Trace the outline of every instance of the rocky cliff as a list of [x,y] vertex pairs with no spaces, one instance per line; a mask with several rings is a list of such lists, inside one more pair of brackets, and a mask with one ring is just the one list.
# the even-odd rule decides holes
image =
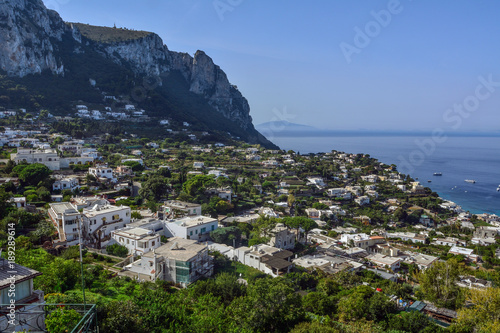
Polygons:
[[[79,70],[75,64],[81,58],[87,57],[87,67],[89,57],[101,57],[112,62],[124,70],[133,72],[135,77],[155,77],[160,86],[173,87],[166,84],[172,73],[180,73],[190,93],[202,97],[207,105],[221,116],[247,133],[247,141],[269,145],[273,145],[259,134],[253,126],[248,102],[235,86],[231,84],[223,70],[213,62],[211,58],[202,51],[197,51],[194,56],[184,53],[170,51],[159,36],[153,33],[114,28],[96,27],[75,23],[65,23],[55,11],[48,10],[41,0],[0,0],[0,68],[9,76],[22,78],[27,76],[50,72],[54,76],[69,77]],[[175,90],[185,84],[176,82]],[[99,59],[95,62],[100,62],[105,60]]]

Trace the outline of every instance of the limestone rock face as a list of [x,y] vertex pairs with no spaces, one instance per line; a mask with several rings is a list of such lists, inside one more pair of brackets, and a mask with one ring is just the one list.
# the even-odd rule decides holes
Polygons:
[[[0,68],[10,75],[22,77],[29,74],[36,74],[46,70],[59,75],[64,74],[64,65],[61,59],[56,55],[54,43],[62,42],[62,35],[70,29],[62,20],[57,13],[46,9],[41,0],[0,0]],[[80,38],[79,33],[75,32],[75,37]]]
[[[131,38],[101,41],[84,34],[76,24],[65,23],[55,11],[48,10],[41,0],[0,0],[0,68],[10,76],[22,77],[47,71],[63,76],[69,73],[69,69],[65,69],[65,61],[69,67],[71,57],[90,49],[119,65],[132,70],[137,76],[144,75],[156,78],[160,84],[173,71],[180,72],[188,84],[190,92],[202,96],[217,111],[224,117],[243,129],[256,133],[253,126],[248,102],[235,86],[231,84],[223,70],[213,62],[211,58],[202,51],[197,51],[194,56],[184,53],[170,51],[159,36],[153,33],[145,33]],[[109,29],[112,36],[113,28],[102,28]]]
[[143,38],[112,44],[107,44],[103,46],[108,56],[112,58],[117,62],[124,60],[133,66],[134,71],[138,74],[143,74],[149,76],[161,77],[173,70],[179,70],[190,85],[190,91],[206,98],[210,104],[226,118],[236,122],[244,129],[248,128],[252,121],[248,102],[242,95],[235,86],[231,85],[225,73],[219,66],[215,65],[212,59],[202,51],[197,51],[193,57],[186,53],[170,51],[157,34],[151,34]]

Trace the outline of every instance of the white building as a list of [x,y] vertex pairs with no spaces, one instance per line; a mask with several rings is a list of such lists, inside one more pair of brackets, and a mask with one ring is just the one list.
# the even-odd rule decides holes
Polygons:
[[327,192],[328,196],[333,197],[340,197],[348,200],[352,198],[352,193],[346,189],[344,188],[330,188],[332,189],[328,189]]
[[205,277],[210,277],[213,273],[213,261],[208,252],[208,246],[195,241],[175,237],[169,240],[169,242],[145,254],[138,260],[126,267],[129,273],[134,274],[136,279],[140,281],[154,281],[159,280],[170,281],[185,287],[199,279]]
[[424,270],[430,267],[436,262],[440,259],[439,258],[433,256],[421,254],[417,254],[416,256],[408,258],[406,259],[413,263],[417,265],[417,266],[420,270]]
[[309,184],[315,185],[319,188],[322,188],[326,186],[325,182],[324,182],[323,178],[319,177],[310,177],[306,179],[309,181]]
[[88,173],[92,175],[98,179],[104,178],[108,179],[112,181],[116,181],[112,168],[105,166],[95,166],[97,167],[93,167],[89,168]]
[[175,200],[169,200],[164,203],[160,208],[158,212],[158,218],[163,220],[172,219],[177,217],[190,216],[199,216],[202,214],[201,205],[199,204],[191,203]]
[[21,162],[34,163],[39,163],[47,166],[51,170],[60,170],[60,159],[55,149],[38,150],[36,149],[18,149],[17,153],[11,154],[11,160],[17,163]]
[[369,260],[376,265],[385,268],[387,268],[393,271],[400,268],[400,264],[402,260],[398,258],[384,255],[377,253],[378,254],[373,254],[368,256],[367,259]]
[[193,167],[197,169],[204,168],[204,162],[194,162],[193,165]]
[[67,177],[55,181],[53,184],[53,191],[69,189],[67,190],[73,190],[79,187],[79,182],[77,177]]
[[290,249],[288,250],[294,249],[295,245],[296,234],[290,231],[284,224],[278,223],[275,227],[271,232],[272,235],[269,244],[271,246],[280,249]]
[[121,245],[126,247],[129,251],[129,254],[137,255],[141,256],[146,253],[161,246],[160,235],[151,230],[141,228],[137,227],[126,227],[126,228],[115,230],[117,231],[112,231],[112,238],[116,241]]
[[79,230],[81,217],[81,213],[77,210],[75,206],[70,203],[65,202],[61,203],[54,203],[50,204],[48,211],[49,216],[52,222],[56,228],[58,233],[59,239],[55,242],[66,242],[70,245],[78,244],[79,240]]
[[260,244],[249,247],[241,247],[234,249],[234,256],[236,260],[243,264],[257,269],[274,277],[282,275],[289,272],[293,266],[291,259],[293,253],[287,250],[283,250],[264,244]]
[[127,206],[121,206],[101,205],[97,204],[92,207],[85,208],[83,209],[84,233],[85,239],[100,246],[102,242],[105,242],[111,239],[111,232],[115,230],[123,228],[126,224],[130,223],[131,217],[131,209]]
[[218,220],[210,217],[200,216],[196,216],[194,217],[185,217],[180,219],[165,223],[165,227],[164,231],[166,237],[180,237],[186,239],[193,239],[199,241],[205,240],[209,237],[209,233],[214,230],[218,228]]
[[396,232],[392,233],[386,233],[386,237],[389,238],[399,238],[403,241],[411,241],[414,243],[420,243],[425,244],[426,240],[426,239],[425,235],[408,232]]
[[370,197],[366,196],[361,196],[359,197],[354,199],[354,200],[357,204],[361,206],[366,205],[368,205],[370,202]]

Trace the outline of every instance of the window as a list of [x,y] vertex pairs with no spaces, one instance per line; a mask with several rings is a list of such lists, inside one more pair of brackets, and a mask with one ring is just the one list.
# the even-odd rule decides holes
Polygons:
[[155,246],[155,241],[152,241],[152,246]]
[[[28,280],[15,284],[15,300],[17,301],[27,297],[31,294],[31,281],[33,280]],[[1,290],[1,302],[4,304],[10,304],[9,289],[10,288],[5,288]]]
[[114,220],[118,220],[120,218],[119,215],[120,214],[115,214],[117,215],[113,215],[112,218]]
[[190,234],[191,237],[193,235],[193,231],[191,229]]
[[195,233],[198,234],[198,230],[196,228]]
[[131,243],[130,242],[129,238],[128,240],[127,238],[127,244]]
[[213,224],[211,227],[212,232],[214,230],[215,226]]
[[135,245],[135,241],[131,241],[133,242],[130,244]]

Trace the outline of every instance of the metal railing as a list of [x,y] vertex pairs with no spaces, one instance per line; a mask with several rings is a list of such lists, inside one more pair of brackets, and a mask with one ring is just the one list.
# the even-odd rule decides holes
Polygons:
[[46,320],[49,319],[52,313],[59,310],[63,311],[75,310],[81,317],[77,323],[70,325],[73,327],[67,327],[67,332],[76,333],[98,333],[97,316],[97,309],[95,304],[52,304],[42,303],[20,304],[15,303],[15,309],[8,309],[9,304],[0,304],[0,333],[23,332],[48,332],[46,325]]

